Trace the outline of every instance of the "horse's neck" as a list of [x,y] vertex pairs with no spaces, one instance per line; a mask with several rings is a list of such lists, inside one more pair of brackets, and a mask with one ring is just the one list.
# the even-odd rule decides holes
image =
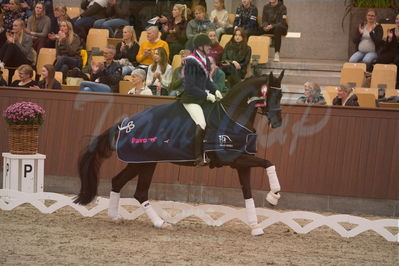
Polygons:
[[254,108],[250,107],[249,105],[245,103],[245,105],[241,104],[238,105],[227,102],[226,101],[223,105],[226,111],[231,118],[233,120],[249,129],[253,130],[254,121],[256,112]]

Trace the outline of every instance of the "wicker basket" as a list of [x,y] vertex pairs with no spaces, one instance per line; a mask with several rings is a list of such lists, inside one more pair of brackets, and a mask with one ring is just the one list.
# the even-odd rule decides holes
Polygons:
[[9,125],[9,145],[10,153],[15,154],[34,154],[38,153],[38,135],[39,125]]

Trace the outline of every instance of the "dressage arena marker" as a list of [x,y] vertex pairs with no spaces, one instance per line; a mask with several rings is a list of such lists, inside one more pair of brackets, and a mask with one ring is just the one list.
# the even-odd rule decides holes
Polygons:
[[[279,212],[262,208],[256,208],[258,217],[260,216],[267,217],[258,224],[263,229],[280,222],[286,225],[299,234],[306,234],[319,227],[323,226],[327,226],[337,232],[340,236],[348,238],[356,236],[365,231],[372,230],[390,242],[399,242],[399,233],[393,235],[386,227],[399,229],[399,219],[388,219],[370,220],[360,217],[342,214],[326,216],[310,212],[301,211]],[[5,210],[12,210],[25,203],[29,203],[41,212],[47,214],[52,213],[66,206],[72,207],[82,215],[86,217],[91,217],[108,208],[109,199],[101,197],[97,197],[92,208],[88,209],[84,206],[72,203],[74,196],[67,196],[60,194],[47,192],[33,193],[26,193],[13,190],[0,189],[0,209]],[[155,209],[165,221],[175,224],[188,217],[195,216],[199,218],[208,225],[213,226],[221,226],[230,220],[237,219],[247,224],[245,208],[237,209],[230,207],[218,205],[201,205],[195,206],[185,203],[166,201],[152,202]],[[119,215],[124,219],[133,220],[145,214],[140,205],[135,199],[127,198],[120,199]],[[123,207],[130,205],[138,208],[134,211],[130,212]],[[310,221],[310,222],[303,226],[295,221],[300,219]],[[223,214],[219,218],[214,219],[211,214]],[[346,230],[342,224],[349,224],[352,229]],[[54,202],[48,207],[44,204],[46,200]],[[175,210],[176,214],[172,214],[167,211],[171,209]]]

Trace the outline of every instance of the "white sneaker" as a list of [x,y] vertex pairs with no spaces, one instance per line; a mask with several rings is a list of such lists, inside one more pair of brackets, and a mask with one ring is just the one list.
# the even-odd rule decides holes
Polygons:
[[280,53],[276,52],[274,58],[273,62],[274,61],[275,62],[279,62],[280,60],[279,54]]

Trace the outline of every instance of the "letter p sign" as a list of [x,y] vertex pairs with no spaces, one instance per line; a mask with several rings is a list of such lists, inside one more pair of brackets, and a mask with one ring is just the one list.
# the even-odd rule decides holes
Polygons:
[[24,167],[24,178],[26,178],[28,173],[32,172],[33,168],[32,165],[28,164],[25,164]]

